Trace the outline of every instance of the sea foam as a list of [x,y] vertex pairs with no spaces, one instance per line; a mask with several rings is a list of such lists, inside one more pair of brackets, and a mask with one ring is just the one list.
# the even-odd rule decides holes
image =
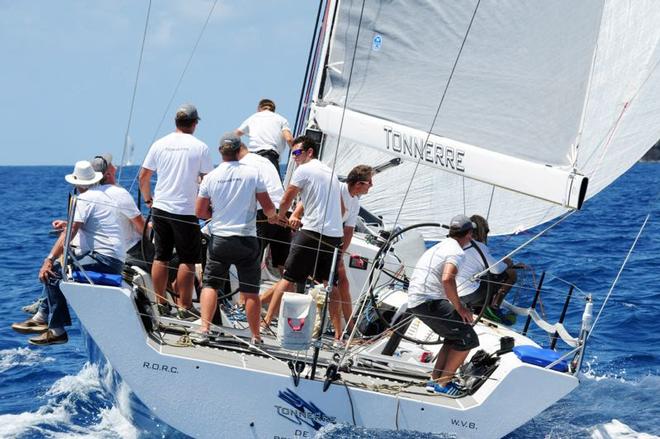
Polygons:
[[[76,375],[63,377],[58,380],[49,388],[44,397],[45,403],[33,412],[0,415],[0,437],[15,437],[21,435],[36,435],[62,438],[79,437],[112,438],[138,438],[139,430],[134,427],[130,421],[123,416],[118,408],[114,406],[98,408],[98,412],[93,413],[93,407],[98,407],[99,396],[103,397],[103,391],[98,366],[87,363]],[[74,423],[74,417],[82,417],[90,421],[80,425],[79,421]]]

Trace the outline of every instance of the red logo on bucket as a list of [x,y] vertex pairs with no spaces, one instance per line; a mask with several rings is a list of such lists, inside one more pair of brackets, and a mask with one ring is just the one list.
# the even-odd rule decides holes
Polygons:
[[[303,328],[305,319],[304,318],[300,319],[296,319],[288,318],[287,321],[288,324],[293,331],[296,332],[300,331]],[[294,320],[298,320],[298,324],[294,324]]]

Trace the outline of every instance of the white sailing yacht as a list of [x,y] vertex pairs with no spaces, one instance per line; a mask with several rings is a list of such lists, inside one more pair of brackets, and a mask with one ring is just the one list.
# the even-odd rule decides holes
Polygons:
[[[447,221],[456,213],[479,213],[488,218],[492,233],[507,234],[529,229],[574,211],[632,166],[660,136],[660,80],[657,68],[660,58],[660,6],[647,0],[573,2],[421,1],[326,0],[323,6],[299,127],[322,142],[322,159],[342,175],[358,163],[376,164],[400,158],[400,165],[376,177],[377,184],[362,204],[380,217],[389,234],[366,228],[355,237],[351,253],[363,256],[368,266],[351,268],[353,293],[365,307],[391,306],[405,302],[405,275],[423,248],[410,229],[400,235],[396,228]],[[397,315],[387,317],[389,328],[372,336],[352,336],[360,343],[334,349],[320,337],[297,346],[284,336],[264,336],[265,346],[250,346],[247,326],[224,315],[210,343],[195,344],[185,336],[196,326],[158,316],[149,302],[150,284],[148,274],[139,272],[113,286],[66,281],[61,288],[95,344],[138,398],[156,417],[192,437],[311,437],[327,423],[343,423],[371,428],[411,430],[463,437],[501,437],[519,427],[578,386],[580,368],[591,319],[591,300],[587,300],[581,327],[569,332],[562,323],[548,324],[531,308],[507,306],[565,342],[563,351],[543,347],[523,333],[481,319],[475,328],[481,342],[459,374],[466,388],[458,398],[426,393],[423,387],[440,344],[418,320],[398,325]],[[279,322],[313,315],[312,307],[301,307],[293,301]],[[435,240],[443,234],[440,227],[420,227],[418,236]]]

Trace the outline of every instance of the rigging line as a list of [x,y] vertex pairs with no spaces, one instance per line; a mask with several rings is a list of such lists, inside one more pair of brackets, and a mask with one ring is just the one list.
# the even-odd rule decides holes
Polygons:
[[[212,5],[207,16],[190,54],[166,106],[160,121],[155,131],[150,143],[153,144],[156,139],[164,121],[167,116],[170,107],[176,95],[186,73],[190,65],[209,22],[216,7],[218,0],[215,0]],[[133,180],[129,192],[131,191],[137,179],[138,175],[137,173],[136,176]]]
[[152,1],[150,0],[149,1],[145,22],[139,58],[133,89],[127,125],[124,138],[124,143],[118,175],[118,180],[121,180],[123,167],[128,145],[128,140],[132,118],[139,80],[141,69],[149,22]]
[[[435,114],[425,140],[423,144],[426,145],[429,139],[438,117],[441,108],[443,104],[461,55],[475,19],[481,0],[478,0],[467,28],[462,42],[453,65],[448,79]],[[417,171],[421,162],[421,155],[416,163],[411,177],[394,222],[394,226],[397,225],[406,200],[408,196]]]
[[[349,74],[346,87],[346,96],[342,110],[342,114],[338,132],[333,161],[332,170],[330,178],[330,185],[324,206],[324,210],[320,235],[323,235],[323,232],[326,220],[327,208],[332,190],[332,182],[336,175],[336,165],[345,116],[352,79],[353,70],[357,53],[360,34],[366,0],[363,0],[362,3],[359,20],[357,26],[356,36]],[[318,261],[320,255],[321,241],[319,240],[314,266],[314,272],[316,272]],[[340,258],[342,253],[340,250]]]
[[618,281],[641,235],[650,217],[650,213],[648,213],[645,218],[620,268],[607,294],[603,303],[600,308],[598,313],[591,327],[591,330],[587,337],[587,341],[593,332],[595,327],[601,315],[601,314],[607,303],[609,298],[613,292],[614,288]]
[[489,200],[489,202],[486,216],[486,220],[488,220],[490,216],[490,212],[491,210],[492,204],[494,197],[495,186],[493,185],[492,184],[491,194]]
[[309,50],[305,73],[300,93],[298,108],[296,115],[296,119],[294,125],[294,129],[297,130],[303,104],[303,100],[307,83],[308,78],[310,73],[310,65],[312,61],[312,56],[315,50],[318,29],[319,27],[319,20],[324,0],[320,0],[315,22],[315,25]]

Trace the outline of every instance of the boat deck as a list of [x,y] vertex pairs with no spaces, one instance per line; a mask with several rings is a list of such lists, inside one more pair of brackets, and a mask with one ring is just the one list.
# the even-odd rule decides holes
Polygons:
[[[168,318],[164,318],[160,328],[150,333],[146,343],[161,354],[175,357],[192,359],[199,363],[221,364],[226,366],[249,369],[266,373],[289,376],[293,378],[288,361],[302,361],[306,363],[299,379],[310,379],[313,348],[301,352],[282,349],[274,336],[262,334],[263,344],[257,348],[248,344],[249,334],[246,330],[224,327],[212,334],[211,340],[207,343],[201,344],[191,341],[188,335],[197,325]],[[464,408],[477,404],[476,400],[468,394],[457,398],[427,392],[424,387],[429,375],[412,369],[408,371],[394,370],[387,370],[387,364],[370,365],[361,363],[339,371],[341,377],[334,381],[333,385],[345,385],[350,388],[376,390],[402,398],[409,397],[420,401],[458,408]],[[335,363],[344,352],[344,348],[332,348],[332,337],[323,338],[323,346],[320,351],[314,380],[324,382],[328,366]],[[204,367],[200,364],[197,368],[201,371]]]

